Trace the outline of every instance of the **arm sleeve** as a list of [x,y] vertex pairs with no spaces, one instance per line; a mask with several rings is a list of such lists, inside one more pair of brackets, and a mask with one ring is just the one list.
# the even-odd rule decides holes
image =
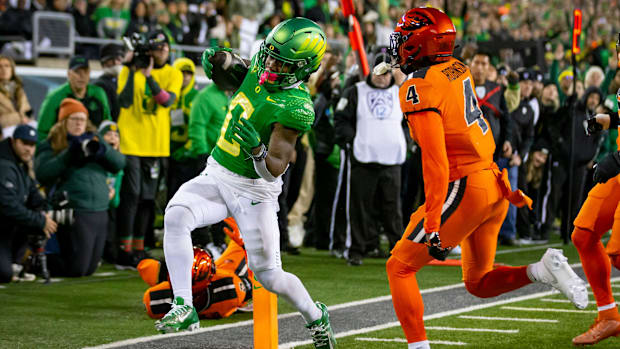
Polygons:
[[104,142],[102,142],[102,146],[104,143],[107,149],[103,158],[102,165],[106,171],[113,173],[117,173],[125,167],[126,163],[126,157],[122,154],[114,149]]
[[68,169],[70,161],[70,155],[67,148],[56,155],[54,155],[52,149],[47,142],[41,147],[42,149],[37,154],[35,158],[35,171],[36,177],[42,184],[47,186],[52,185],[57,178],[58,178]]
[[422,167],[423,171],[426,213],[424,224],[424,228],[427,233],[440,231],[442,207],[447,194],[449,182],[449,164],[446,150],[444,130],[442,120],[440,115],[433,111],[422,111],[424,112],[408,113],[407,116],[408,124],[414,134],[418,144],[422,152]]
[[334,116],[335,140],[341,147],[348,143],[352,143],[356,135],[357,117],[356,112],[358,99],[357,88],[355,85],[346,89],[337,104]]
[[[29,209],[23,202],[23,198],[20,198],[18,193],[19,175],[14,168],[11,169],[0,171],[0,201],[0,211],[4,217],[6,217],[20,225],[41,229],[44,227],[45,219],[41,212]],[[27,192],[31,192],[30,187]],[[13,185],[8,185],[9,182]]]
[[134,71],[130,69],[126,66],[124,66],[121,71],[119,75],[118,82],[119,104],[121,108],[129,108],[133,104],[134,92]]

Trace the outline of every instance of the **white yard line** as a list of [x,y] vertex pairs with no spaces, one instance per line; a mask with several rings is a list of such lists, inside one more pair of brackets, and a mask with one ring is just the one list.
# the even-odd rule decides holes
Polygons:
[[596,313],[599,311],[595,310],[586,310],[564,309],[544,308],[526,307],[504,306],[500,309],[511,310],[523,311],[542,312],[550,312],[573,313],[584,313],[582,314],[591,313]]
[[[406,339],[402,338],[374,338],[363,337],[359,337],[354,339],[358,341],[375,342],[390,342],[403,343],[407,343]],[[435,340],[429,340],[429,344],[453,345],[462,346],[466,345],[468,344],[463,342],[443,341],[439,340],[433,341]]]
[[566,299],[557,299],[543,298],[539,300],[543,302],[560,303],[573,303],[570,300]]
[[501,333],[514,334],[520,331],[517,329],[510,329],[506,330],[500,329],[476,328],[462,328],[454,327],[434,326],[426,326],[425,329],[428,330],[452,331],[471,332],[480,332]]
[[499,321],[504,321],[527,322],[536,322],[553,323],[557,323],[559,320],[549,319],[524,318],[502,317],[496,317],[478,316],[464,315],[460,315],[459,318],[468,319],[482,320]]

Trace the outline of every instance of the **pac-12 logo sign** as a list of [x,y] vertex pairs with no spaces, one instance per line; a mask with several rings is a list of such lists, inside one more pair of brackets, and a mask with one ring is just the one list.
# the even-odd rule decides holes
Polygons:
[[393,99],[392,95],[389,91],[381,90],[369,92],[367,100],[368,106],[375,118],[382,119],[389,118],[392,112],[393,104]]

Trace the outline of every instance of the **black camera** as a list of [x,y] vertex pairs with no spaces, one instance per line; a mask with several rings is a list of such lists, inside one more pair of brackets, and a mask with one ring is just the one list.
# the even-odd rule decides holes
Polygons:
[[138,33],[134,33],[129,37],[123,37],[122,39],[125,47],[129,50],[133,51],[133,59],[131,63],[133,65],[138,69],[143,68],[147,68],[150,64],[151,56],[150,52],[152,48],[151,44],[147,37]]
[[55,221],[58,225],[72,225],[75,221],[73,209],[69,208],[69,204],[68,195],[66,191],[61,192],[56,192],[51,195],[50,206],[51,204],[52,209],[47,212],[51,214],[51,219]]
[[100,142],[96,140],[92,139],[87,139],[83,141],[82,140],[81,147],[84,154],[85,158],[89,158],[97,154],[101,146]]

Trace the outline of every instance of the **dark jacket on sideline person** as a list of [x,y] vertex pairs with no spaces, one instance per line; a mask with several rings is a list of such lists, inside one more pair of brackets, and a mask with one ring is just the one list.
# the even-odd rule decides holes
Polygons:
[[39,192],[35,182],[28,174],[27,164],[23,163],[14,153],[10,138],[0,141],[0,221],[2,221],[2,226],[11,225],[13,226],[18,225],[32,228],[38,230],[42,230],[45,225],[45,217],[41,212],[45,207],[45,200]]
[[39,144],[35,159],[35,170],[38,180],[49,189],[56,185],[55,192],[66,192],[69,200],[69,207],[79,211],[106,211],[109,206],[109,188],[106,181],[107,172],[116,173],[125,167],[125,156],[112,148],[103,141],[99,140],[104,148],[103,156],[88,160],[71,153],[70,148],[65,149],[55,154],[48,139],[47,140]]

